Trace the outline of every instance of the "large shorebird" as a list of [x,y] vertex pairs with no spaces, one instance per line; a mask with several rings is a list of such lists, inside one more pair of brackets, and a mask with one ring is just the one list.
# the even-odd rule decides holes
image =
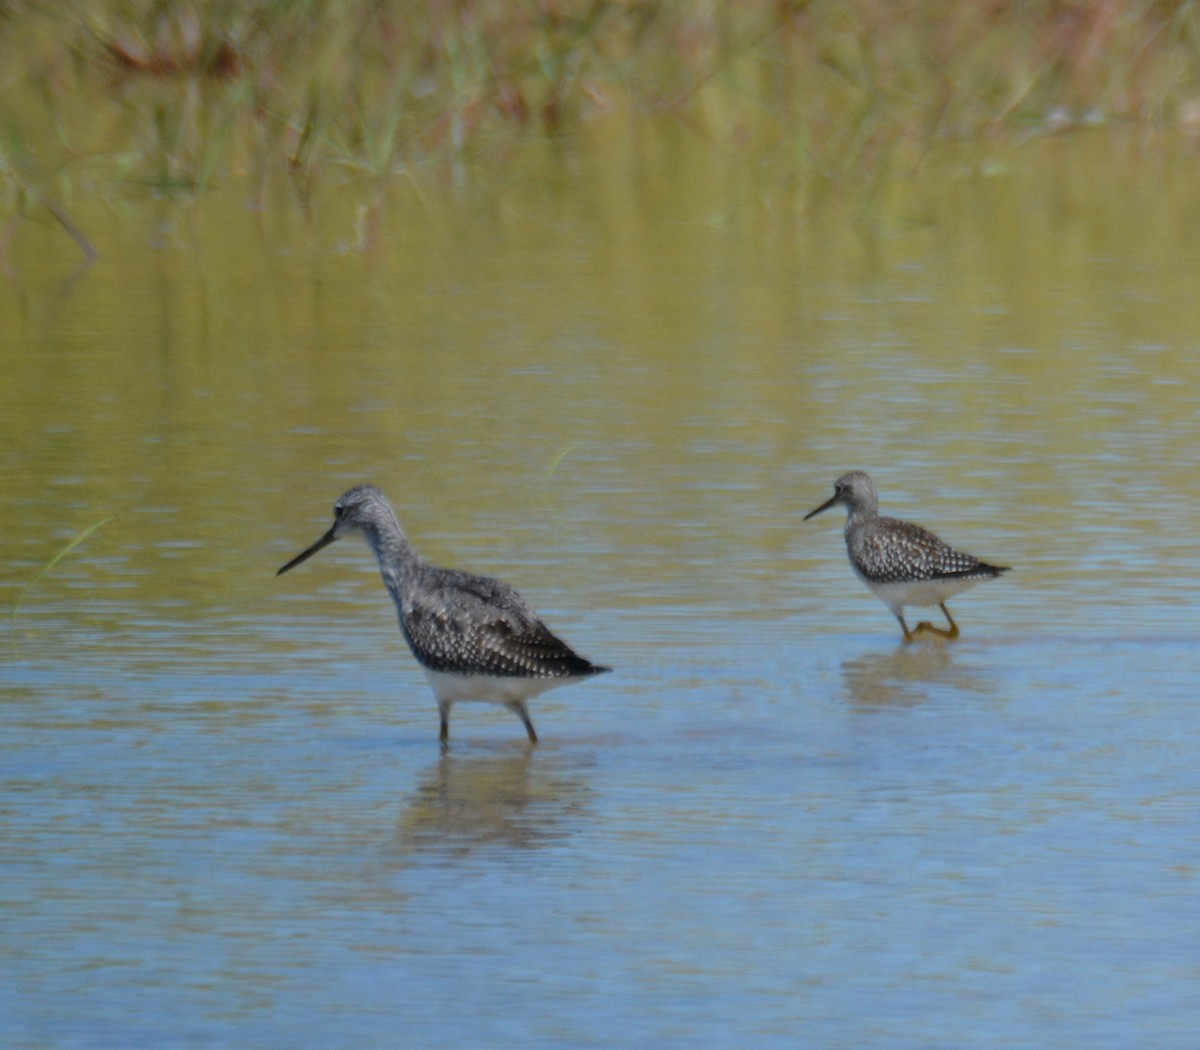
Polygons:
[[401,631],[432,686],[439,709],[441,743],[448,743],[450,707],[457,702],[478,701],[502,704],[520,718],[532,743],[538,739],[527,710],[526,701],[549,689],[608,671],[578,655],[546,627],[531,606],[509,585],[497,579],[434,566],[418,556],[401,527],[391,505],[380,490],[367,484],[348,490],[334,505],[334,525],[317,541],[278,570],[277,575],[287,572],[327,545],[353,532],[360,533],[375,553],[384,582],[398,610]]

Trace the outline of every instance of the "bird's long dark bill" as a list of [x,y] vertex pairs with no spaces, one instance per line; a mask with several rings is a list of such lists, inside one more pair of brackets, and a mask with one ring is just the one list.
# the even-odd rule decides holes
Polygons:
[[836,503],[839,495],[835,493],[835,495],[818,507],[809,513],[805,515],[804,520],[806,521],[828,509]]
[[335,541],[336,537],[333,527],[312,545],[280,568],[276,575],[281,575],[303,562],[323,548]]

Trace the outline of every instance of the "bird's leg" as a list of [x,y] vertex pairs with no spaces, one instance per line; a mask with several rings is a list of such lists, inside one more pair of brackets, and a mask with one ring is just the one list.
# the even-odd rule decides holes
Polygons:
[[535,744],[538,743],[538,738],[529,716],[525,703],[521,701],[516,701],[507,705],[510,710],[520,718],[525,728],[530,742]]
[[441,745],[444,749],[448,747],[449,733],[448,729],[450,709],[450,704],[438,702],[440,726],[439,739]]
[[903,640],[907,643],[912,641],[914,636],[907,626],[902,611],[895,611],[894,614],[902,628],[903,634]]
[[954,621],[944,603],[940,603],[939,607],[945,616],[949,624],[949,629],[939,628],[926,621],[919,622],[913,634],[926,632],[951,640],[958,638],[960,633],[958,626]]
[[960,634],[958,626],[951,616],[944,602],[940,603],[939,607],[945,616],[950,626],[945,635],[948,639],[956,639]]

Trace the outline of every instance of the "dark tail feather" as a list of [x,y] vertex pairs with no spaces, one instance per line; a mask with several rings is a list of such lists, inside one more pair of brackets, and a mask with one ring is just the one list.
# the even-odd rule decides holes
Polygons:
[[611,668],[595,664],[573,652],[570,659],[564,661],[568,676],[588,676],[611,672]]

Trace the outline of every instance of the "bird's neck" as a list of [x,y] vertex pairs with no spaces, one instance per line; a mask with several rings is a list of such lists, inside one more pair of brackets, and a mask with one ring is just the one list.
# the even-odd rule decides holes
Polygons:
[[848,512],[845,530],[847,536],[860,530],[878,517],[876,508],[869,506],[856,506]]
[[384,582],[393,597],[399,599],[407,584],[421,563],[419,557],[398,522],[394,519],[375,522],[363,529],[363,534],[376,556]]

